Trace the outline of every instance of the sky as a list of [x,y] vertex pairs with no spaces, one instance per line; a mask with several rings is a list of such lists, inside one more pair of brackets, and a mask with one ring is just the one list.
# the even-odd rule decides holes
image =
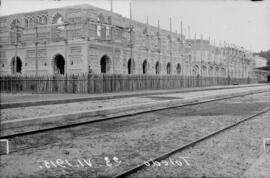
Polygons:
[[[146,23],[147,16],[151,25],[157,26],[157,22],[159,19],[161,28],[169,29],[170,25],[170,16],[172,19],[172,29],[180,34],[180,23],[183,22],[183,31],[184,35],[194,38],[196,32],[196,38],[210,39],[211,43],[217,45],[222,45],[226,42],[244,48],[253,52],[257,52],[270,49],[270,0],[267,0],[255,2],[247,0],[111,0],[113,1],[113,11],[129,18],[130,12],[129,5],[131,1],[132,17],[135,20]],[[58,7],[63,7],[68,5],[83,4],[87,3],[104,9],[110,10],[110,0],[63,0],[59,1],[51,0],[2,0],[0,10],[0,16],[11,14]],[[190,30],[188,34],[188,26]]]

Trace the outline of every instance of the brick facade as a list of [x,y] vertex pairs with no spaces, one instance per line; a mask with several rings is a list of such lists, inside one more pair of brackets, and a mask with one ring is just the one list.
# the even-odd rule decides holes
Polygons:
[[[34,75],[36,71],[36,61],[38,61],[38,75],[59,73],[59,67],[64,67],[64,73],[73,74],[90,72],[95,73],[138,74],[152,74],[195,75],[228,77],[243,78],[250,77],[254,67],[253,58],[251,54],[239,49],[228,47],[217,47],[209,44],[209,40],[187,40],[183,35],[175,33],[146,24],[131,20],[115,13],[88,5],[75,6],[4,16],[0,17],[0,53],[1,75],[18,73],[28,75]],[[17,43],[17,59],[15,63],[16,49]],[[59,56],[65,60],[62,64]],[[16,68],[14,64],[22,66]]]

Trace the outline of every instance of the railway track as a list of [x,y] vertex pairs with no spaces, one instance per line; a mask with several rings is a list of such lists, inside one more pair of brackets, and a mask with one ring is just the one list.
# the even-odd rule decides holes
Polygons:
[[[7,139],[11,142],[14,140],[18,140],[22,137],[29,136],[41,133],[48,132],[56,130],[61,130],[74,127],[81,126],[87,124],[88,124],[107,121],[121,118],[129,116],[139,115],[140,114],[151,113],[151,112],[163,110],[175,108],[189,106],[202,104],[216,101],[225,100],[227,99],[241,97],[249,95],[257,94],[267,92],[269,91],[255,91],[257,92],[252,92],[252,93],[235,95],[227,97],[212,99],[205,101],[199,101],[187,104],[180,106],[157,109],[154,109],[150,111],[147,111],[134,114],[130,115],[130,114],[117,117],[112,117],[104,119],[99,120],[95,120],[87,122],[75,124],[65,125],[67,126],[62,126],[46,129],[20,133],[16,134],[12,134],[3,136],[0,137],[0,139]],[[59,143],[57,142],[51,142],[49,143],[45,143],[39,144],[35,146],[25,147],[20,147],[19,149],[13,148],[10,149],[9,153],[12,153],[21,151],[29,149],[37,148],[42,147],[49,145],[56,145]],[[1,155],[6,153],[0,152],[0,156]]]
[[22,132],[3,135],[0,136],[0,139],[9,139],[17,137],[35,134],[49,131],[63,129],[79,126],[81,125],[93,123],[116,119],[125,117],[130,116],[141,114],[148,113],[155,111],[164,110],[172,108],[176,108],[180,107],[189,106],[206,103],[211,102],[228,99],[232,98],[241,97],[248,95],[263,93],[267,92],[269,92],[264,90],[260,90],[258,91],[235,95],[235,94],[231,96],[225,96],[212,99],[203,100],[201,101],[197,101],[197,100],[193,102],[185,104],[181,104],[180,106],[168,106],[164,108],[152,108],[151,110],[141,111],[135,113],[129,114],[129,113],[121,115],[122,116],[114,116],[100,119],[96,120],[92,120],[84,122],[68,124],[66,125],[56,126],[49,128],[44,128],[36,130],[26,131]]
[[[150,112],[135,114],[129,117],[122,117],[100,121],[95,123],[75,125],[68,127],[32,133],[24,134],[10,138],[10,155],[1,156],[3,164],[4,175],[19,175],[23,172],[25,177],[43,175],[51,177],[57,176],[78,177],[123,177],[131,175],[131,177],[142,174],[155,175],[154,172],[149,174],[153,170],[144,169],[136,165],[147,162],[151,158],[157,158],[154,160],[162,160],[171,155],[173,159],[177,156],[178,152],[183,155],[189,150],[193,150],[193,146],[200,142],[207,143],[212,138],[220,138],[217,134],[210,136],[216,131],[240,121],[238,125],[250,125],[253,121],[247,122],[247,124],[240,124],[244,122],[243,118],[256,117],[259,111],[267,112],[270,108],[269,101],[269,91],[266,93],[254,89],[251,94],[236,92],[233,97],[219,98],[212,101],[191,103],[182,107],[178,107],[156,110],[156,112]],[[43,169],[34,171],[34,169],[29,171],[25,165],[39,166],[40,163],[36,162],[37,157],[54,162],[56,158],[65,159],[72,162],[73,167],[66,164],[68,170],[63,170],[58,166],[47,169],[42,162]],[[79,170],[73,165],[73,160],[90,158],[94,167],[85,167],[84,170]],[[104,156],[109,156],[111,161],[114,155],[123,162],[117,167],[108,168],[103,160]],[[121,174],[135,168],[131,173]],[[179,151],[179,145],[186,147]],[[232,131],[219,131],[226,134]],[[202,138],[203,135],[208,135],[210,138]],[[239,129],[237,126],[232,132]],[[256,136],[261,138],[261,133]],[[13,169],[13,173],[7,172]],[[21,157],[17,161],[17,156]],[[65,173],[60,173],[64,171],[69,171]],[[264,131],[263,135],[268,134]]]
[[225,127],[206,135],[199,138],[184,145],[180,146],[179,147],[169,151],[156,157],[152,159],[152,158],[145,162],[149,163],[147,164],[143,163],[139,165],[124,171],[112,177],[115,178],[121,178],[126,177],[142,169],[151,165],[156,161],[160,161],[170,157],[172,155],[180,152],[186,149],[194,146],[199,143],[215,136],[230,129],[239,125],[242,123],[261,115],[265,113],[270,111],[270,108],[268,108],[247,117],[237,122]]

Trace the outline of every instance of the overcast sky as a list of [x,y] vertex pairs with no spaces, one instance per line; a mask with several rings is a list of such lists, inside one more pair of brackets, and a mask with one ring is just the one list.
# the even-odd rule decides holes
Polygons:
[[[177,31],[180,32],[180,21],[183,20],[183,26],[184,34],[188,36],[188,26],[190,26],[191,37],[194,38],[194,33],[199,39],[202,34],[204,39],[208,39],[210,35],[211,43],[214,43],[214,38],[216,46],[225,41],[245,48],[254,52],[270,49],[270,0],[266,0],[261,2],[254,2],[247,0],[132,0],[132,15],[133,19],[146,23],[147,15],[149,18],[149,23],[152,25],[157,25],[158,18],[162,28],[169,29],[169,18],[172,17],[172,23],[173,31]],[[60,1],[46,0],[2,0],[0,11],[0,16],[10,14],[38,10],[77,4],[88,3],[92,5],[110,10],[110,0],[64,0]],[[113,11],[121,14],[124,16],[129,17],[129,0],[113,0]]]

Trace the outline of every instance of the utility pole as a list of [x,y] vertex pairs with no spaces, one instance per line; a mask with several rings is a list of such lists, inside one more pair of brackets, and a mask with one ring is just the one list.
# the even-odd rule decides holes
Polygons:
[[203,36],[201,33],[201,38],[200,42],[201,40],[200,45],[200,57],[201,61],[200,59],[201,65],[201,70],[200,68],[201,73],[201,77],[203,74],[203,70],[202,69],[203,63],[202,59],[203,47]]
[[114,0],[110,0],[110,11],[113,12],[113,2],[112,1]]
[[17,58],[18,44],[18,29],[17,22],[16,20],[16,25],[15,32],[16,36],[15,37],[15,56],[14,67],[13,68],[14,74],[17,74]]
[[89,27],[89,23],[90,19],[88,17],[86,23],[87,21],[87,34],[86,41],[87,39],[86,44],[87,50],[86,48],[87,53],[86,51],[87,55],[87,72],[88,74],[90,69],[89,68],[90,64],[89,63],[89,44],[90,38]]
[[[113,70],[113,74],[115,74],[115,67],[114,54],[114,50],[115,52],[114,47],[114,40],[113,35],[114,31],[114,27],[112,25],[111,30],[111,38],[112,52],[112,60]],[[111,18],[112,20],[112,17]]]
[[[112,52],[112,58],[111,56],[112,60],[113,70],[113,74],[115,74],[115,68],[114,53],[114,39],[113,38],[114,28],[112,25],[110,32],[111,36],[110,34],[111,38],[111,42]],[[110,10],[112,14],[113,12],[113,2],[112,1],[114,0],[110,0]],[[111,25],[112,23],[112,15],[111,17]]]
[[64,22],[65,34],[65,41],[64,39],[65,45],[65,61],[66,59],[65,66],[65,72],[67,75],[67,71],[68,59],[67,52],[68,48],[67,50],[68,46],[68,34],[67,27],[68,23]]
[[[149,62],[149,58],[150,46],[151,46],[150,43],[148,31],[149,23],[148,15],[147,17],[147,59]],[[146,67],[147,71],[146,69],[146,73],[148,73],[148,66],[149,66],[147,61]]]
[[158,75],[161,71],[160,70],[160,60],[161,50],[161,46],[160,31],[160,20],[158,20],[158,48],[159,46],[158,55],[158,65],[159,63],[158,68]]
[[132,20],[132,15],[131,4],[131,0],[130,3],[130,49],[131,63],[131,69],[130,70],[132,74],[133,72],[133,67],[134,69],[133,62],[133,43],[132,38],[133,34],[132,36],[133,31]]
[[180,24],[182,25],[180,25],[181,33],[181,39],[180,37],[182,43],[183,41],[183,33],[182,20]]
[[170,16],[170,37],[169,41],[170,45],[169,43],[170,51],[170,66],[169,71],[170,69],[169,74],[173,73],[172,72],[172,20]]
[[35,75],[38,76],[38,56],[37,52],[38,48],[38,32],[37,21],[35,21],[35,56],[36,60],[35,63],[36,61],[35,65],[36,69],[35,71]]
[[24,28],[20,26],[18,26],[18,22],[16,20],[14,26],[13,25],[11,29],[15,34],[15,42],[14,40],[15,45],[14,43],[15,49],[15,55],[14,64],[11,65],[13,65],[12,68],[12,74],[17,74],[17,66],[18,50],[19,38],[18,33],[19,33],[18,29],[22,30]]

